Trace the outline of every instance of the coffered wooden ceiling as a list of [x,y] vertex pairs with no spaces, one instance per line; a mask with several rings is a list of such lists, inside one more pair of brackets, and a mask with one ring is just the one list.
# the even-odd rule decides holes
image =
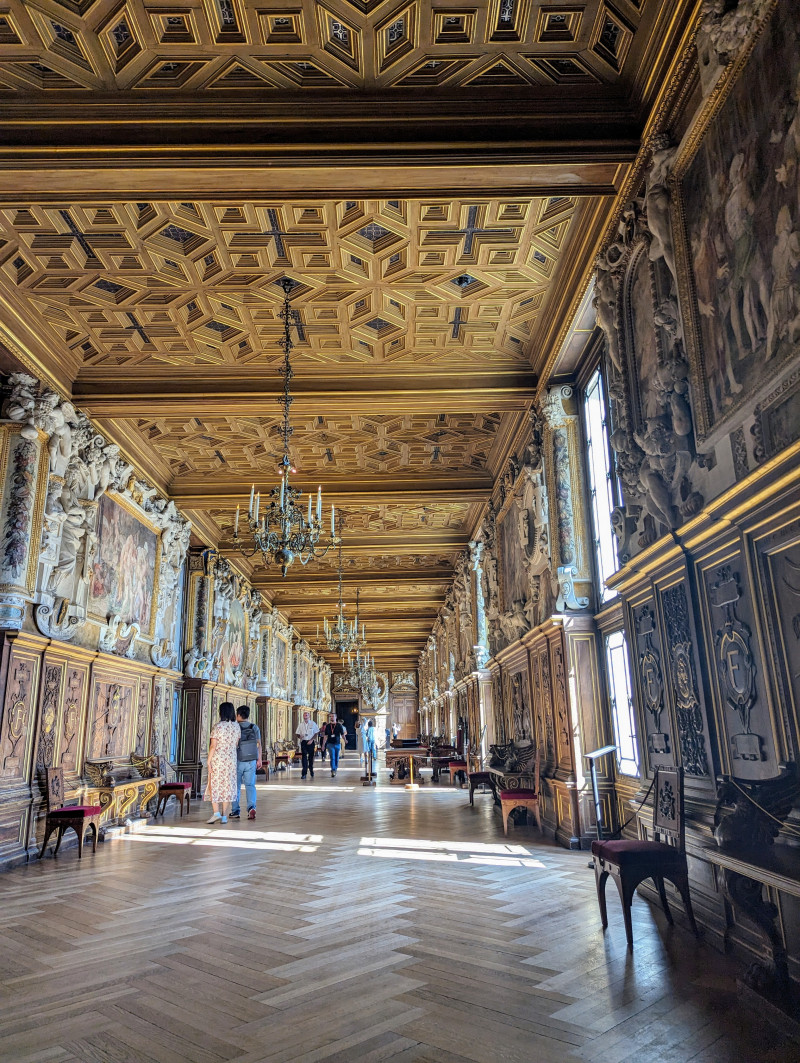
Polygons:
[[[446,592],[457,557],[474,533],[539,382],[578,305],[592,258],[688,28],[693,4],[685,0],[595,0],[565,5],[522,0],[380,2],[376,0],[182,0],[0,0],[0,342],[12,357],[71,396],[190,517],[199,539],[230,552],[234,510],[255,483],[265,492],[273,485],[279,454],[280,278],[291,277],[296,333],[292,452],[299,487],[322,490],[346,516],[345,599],[352,611],[357,586],[370,642],[383,668],[413,667]],[[329,554],[319,565],[293,566],[286,580],[268,570],[252,568],[252,578],[312,641],[320,617],[336,608],[336,558]]]
[[143,0],[57,0],[34,3],[5,0],[0,8],[0,83],[6,92],[105,91],[135,90],[151,94],[171,90],[218,93],[245,90],[279,93],[310,90],[437,88],[446,85],[472,89],[564,85],[602,85],[628,78],[636,65],[635,47],[645,0],[622,0],[617,5],[598,0],[566,5],[518,0],[492,0],[468,4],[432,3],[415,0],[332,0],[324,4],[306,0],[290,3],[274,0],[178,0],[177,4]]

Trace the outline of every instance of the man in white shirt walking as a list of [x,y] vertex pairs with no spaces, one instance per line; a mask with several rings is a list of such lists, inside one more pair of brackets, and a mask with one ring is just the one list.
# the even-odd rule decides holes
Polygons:
[[302,768],[301,778],[305,779],[309,773],[312,779],[314,778],[314,758],[316,746],[316,737],[319,731],[319,727],[311,718],[310,711],[304,711],[297,729],[296,734],[300,739],[301,748]]

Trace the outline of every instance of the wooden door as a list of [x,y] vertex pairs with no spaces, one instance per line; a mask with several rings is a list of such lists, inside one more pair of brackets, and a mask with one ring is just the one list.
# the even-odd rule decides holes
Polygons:
[[393,695],[391,707],[391,724],[397,723],[400,727],[399,737],[406,739],[416,738],[419,731],[417,708],[417,699],[415,695],[407,696]]

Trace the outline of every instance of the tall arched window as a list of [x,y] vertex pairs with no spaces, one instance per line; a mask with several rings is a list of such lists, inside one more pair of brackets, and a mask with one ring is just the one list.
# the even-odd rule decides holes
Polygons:
[[605,641],[607,678],[614,737],[617,748],[616,755],[618,771],[623,774],[638,777],[640,773],[635,714],[633,702],[628,646],[624,631],[619,630],[607,635]]
[[609,441],[607,406],[602,375],[599,366],[591,376],[585,388],[583,406],[587,454],[587,473],[591,501],[594,551],[599,600],[604,604],[616,596],[616,591],[608,589],[605,585],[606,581],[618,568],[617,544],[611,521],[612,512],[618,503],[617,494]]

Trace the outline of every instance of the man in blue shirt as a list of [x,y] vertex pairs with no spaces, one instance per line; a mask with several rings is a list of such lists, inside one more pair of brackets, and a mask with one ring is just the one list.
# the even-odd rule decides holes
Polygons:
[[241,787],[244,783],[248,810],[248,820],[256,819],[256,771],[262,767],[262,749],[260,729],[250,721],[250,709],[246,704],[238,707],[236,717],[241,729],[241,738],[237,748],[237,795],[231,813],[231,819],[240,819],[240,799]]

